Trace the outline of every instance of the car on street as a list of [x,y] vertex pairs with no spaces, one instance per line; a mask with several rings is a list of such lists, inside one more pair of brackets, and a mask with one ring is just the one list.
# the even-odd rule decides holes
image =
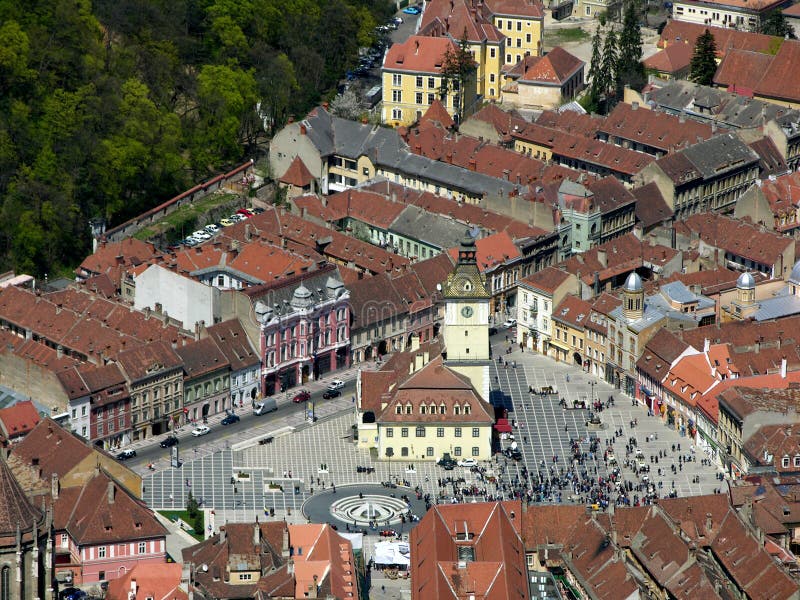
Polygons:
[[224,227],[228,227],[234,225],[234,221],[228,218],[224,218],[220,220],[220,224]]
[[335,390],[327,389],[323,394],[323,398],[325,399],[329,399],[341,396],[341,391],[339,390]]
[[302,390],[293,397],[293,403],[298,403],[307,402],[310,398],[310,393],[306,390]]
[[328,390],[332,391],[335,390],[339,390],[345,387],[345,382],[339,379],[335,379],[328,385]]
[[211,239],[212,236],[204,230],[200,230],[193,232],[191,237],[193,237],[196,239],[202,240],[206,240]]
[[235,423],[240,421],[240,417],[238,415],[234,414],[229,414],[224,418],[222,419],[221,424],[223,425],[227,425]]
[[167,448],[178,444],[179,442],[178,438],[174,436],[169,436],[160,442],[160,447],[165,448]]
[[394,537],[397,535],[395,530],[391,529],[385,529],[380,531],[380,537]]
[[458,463],[457,463],[459,467],[473,467],[478,465],[477,460],[473,458],[465,458],[463,459],[458,461]]
[[449,453],[445,453],[441,459],[436,463],[440,466],[446,470],[453,470],[457,466],[457,462],[451,457]]
[[421,9],[417,6],[410,6],[405,8],[402,12],[406,14],[418,15],[422,12]]
[[207,425],[201,424],[191,431],[191,435],[195,437],[199,437],[207,434],[210,432],[210,428]]
[[513,318],[509,318],[503,323],[503,327],[506,328],[511,328],[517,325],[517,320]]
[[393,22],[398,25],[402,24],[403,22],[403,18],[399,16],[396,16],[392,18],[392,22]]
[[116,456],[117,460],[123,461],[137,456],[136,450],[132,449],[125,449]]
[[209,224],[204,227],[204,230],[212,236],[220,231],[220,227],[216,224]]
[[253,405],[253,413],[256,415],[260,415],[275,411],[278,409],[276,400],[273,398],[266,398],[258,402]]

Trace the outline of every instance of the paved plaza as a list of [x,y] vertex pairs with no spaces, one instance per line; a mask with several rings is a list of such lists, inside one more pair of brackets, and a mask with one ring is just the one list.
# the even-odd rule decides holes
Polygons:
[[[212,520],[217,523],[251,521],[269,514],[295,522],[306,522],[301,508],[313,494],[347,486],[363,486],[384,482],[407,487],[403,493],[421,492],[437,502],[472,501],[509,496],[513,489],[525,489],[525,468],[532,484],[535,477],[569,469],[572,459],[570,440],[579,440],[581,450],[587,453],[583,468],[590,477],[606,476],[612,466],[603,461],[603,450],[610,439],[624,479],[639,483],[641,475],[624,466],[626,445],[632,437],[650,469],[649,476],[660,497],[673,490],[680,496],[710,493],[724,485],[717,478],[719,469],[702,464],[705,455],[693,453],[690,441],[662,423],[660,418],[647,416],[646,410],[606,384],[572,366],[529,352],[516,351],[506,357],[517,362],[516,368],[491,365],[492,379],[499,388],[492,392],[491,401],[508,409],[508,418],[516,422],[514,434],[524,460],[516,462],[499,454],[490,462],[480,464],[485,476],[463,467],[448,472],[430,462],[391,462],[375,460],[369,450],[357,449],[351,437],[356,416],[349,398],[328,404],[314,426],[307,424],[300,413],[278,419],[267,419],[245,435],[252,437],[291,426],[294,432],[274,438],[271,443],[234,451],[229,447],[243,439],[228,439],[182,457],[182,467],[145,475],[145,501],[155,509],[183,508],[190,490],[205,509],[213,509]],[[558,403],[563,396],[571,408],[573,400],[606,400],[614,394],[615,406],[599,413],[601,429],[588,428],[589,410],[565,409]],[[569,502],[574,493],[565,489],[561,492],[539,497],[540,501]],[[552,386],[558,393],[546,396],[531,395],[528,389]],[[589,453],[591,439],[598,438],[600,450],[592,457]],[[375,468],[373,473],[358,472],[358,466]],[[679,455],[695,461],[678,462]]]

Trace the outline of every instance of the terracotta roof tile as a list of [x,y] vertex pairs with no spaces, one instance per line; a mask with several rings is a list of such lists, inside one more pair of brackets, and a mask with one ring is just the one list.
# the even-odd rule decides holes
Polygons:
[[571,273],[552,267],[548,267],[520,280],[518,283],[528,288],[547,293],[552,295],[560,285],[569,279]]
[[315,179],[298,154],[293,160],[284,174],[280,177],[279,181],[282,183],[290,184],[301,188],[311,184]]
[[207,337],[180,347],[175,350],[176,354],[182,359],[184,370],[189,378],[199,377],[221,369],[229,370],[230,364],[212,337]]
[[237,371],[259,365],[261,360],[259,354],[254,348],[239,319],[232,319],[213,325],[207,329],[207,333],[215,342],[217,346],[229,362],[232,371]]
[[730,49],[743,49],[765,53],[772,53],[782,41],[780,37],[764,35],[726,27],[717,27],[671,19],[667,23],[661,34],[658,46],[663,48],[675,45],[683,45],[693,49],[696,44],[697,38],[707,30],[714,36],[718,59],[722,58]]
[[689,68],[692,57],[694,53],[694,46],[687,43],[673,43],[644,60],[643,63],[646,69],[657,71],[674,75],[684,72]]
[[383,62],[383,70],[391,72],[402,72],[426,74],[440,74],[444,57],[446,50],[455,51],[458,47],[450,38],[442,37],[431,37],[416,35],[412,35],[405,42],[393,44],[387,52]]
[[0,410],[0,433],[8,440],[27,434],[30,431],[40,422],[41,418],[32,401],[28,400],[18,402],[11,406]]

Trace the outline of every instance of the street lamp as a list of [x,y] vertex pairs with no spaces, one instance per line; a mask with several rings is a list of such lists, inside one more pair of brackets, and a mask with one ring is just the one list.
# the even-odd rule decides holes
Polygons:
[[593,381],[589,381],[592,391],[592,403],[596,402],[597,399],[595,393],[595,387],[597,383],[596,381],[592,380]]

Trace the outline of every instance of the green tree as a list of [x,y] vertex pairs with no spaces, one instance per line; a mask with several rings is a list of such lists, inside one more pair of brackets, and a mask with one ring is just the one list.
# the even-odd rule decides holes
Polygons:
[[607,82],[602,81],[604,76],[601,68],[602,58],[602,44],[603,42],[600,25],[596,29],[592,39],[592,51],[589,71],[590,85],[588,93],[584,101],[584,108],[590,112],[596,112],[599,107],[599,102],[605,88],[607,88]]
[[190,490],[187,495],[186,506],[186,510],[190,518],[195,518],[199,511],[199,505]]
[[761,23],[760,33],[768,35],[777,36],[792,39],[797,39],[794,29],[786,20],[781,9],[776,9],[767,14],[766,18]]
[[641,89],[645,82],[644,68],[641,61],[642,55],[642,40],[639,22],[639,13],[636,0],[628,0],[624,10],[623,23],[618,42],[619,50],[618,66],[616,76],[617,95],[621,94],[623,86],[628,85],[635,89]]
[[617,81],[618,65],[619,62],[617,34],[613,29],[609,29],[605,37],[601,62],[600,67],[600,93],[606,97],[606,108],[608,108],[609,100],[609,96],[614,94],[615,82]]
[[477,67],[472,54],[469,49],[466,29],[455,48],[448,46],[442,59],[441,74],[442,80],[440,91],[442,102],[446,103],[448,96],[452,93],[455,99],[455,121],[460,124],[464,115],[465,92],[468,84],[474,77]]
[[689,79],[694,82],[703,85],[711,85],[717,68],[716,57],[716,48],[715,39],[712,33],[707,29],[697,39],[693,55],[690,64],[690,72]]

